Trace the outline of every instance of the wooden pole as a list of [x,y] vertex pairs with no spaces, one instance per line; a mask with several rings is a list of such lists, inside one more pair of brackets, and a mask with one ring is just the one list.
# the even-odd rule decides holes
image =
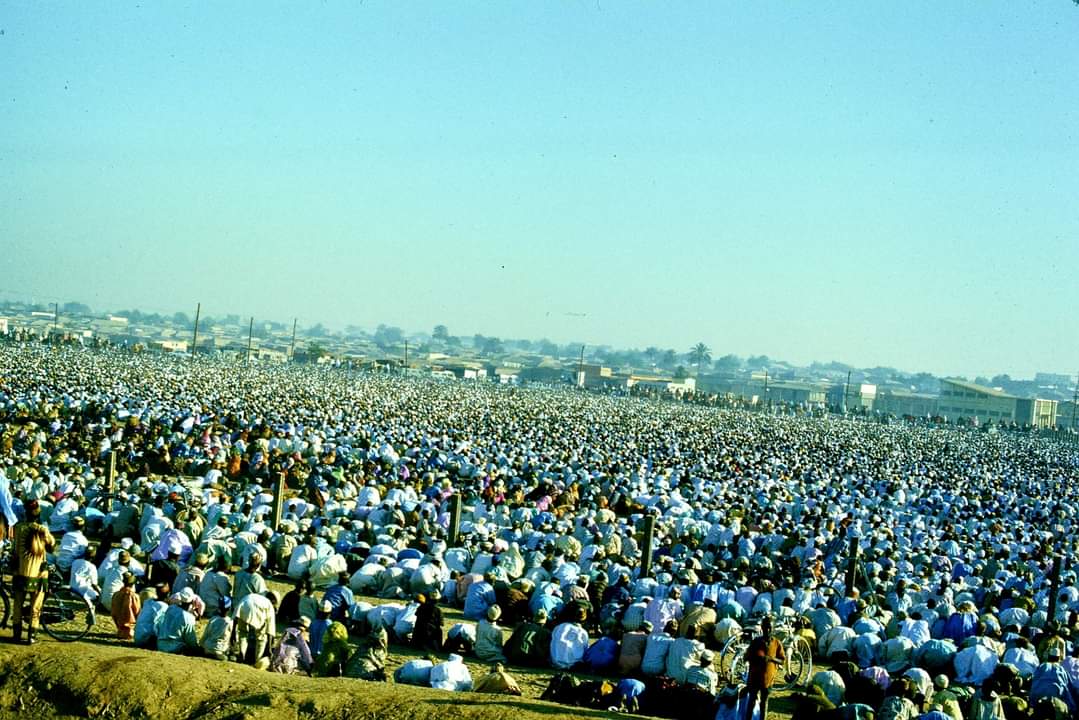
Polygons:
[[296,338],[297,320],[295,317],[293,323],[291,343],[289,357],[290,363],[294,358],[295,346]]
[[1073,404],[1071,410],[1071,427],[1074,431],[1076,427],[1076,408],[1079,403],[1079,375],[1077,375],[1077,379],[1073,396]]
[[650,513],[644,516],[642,527],[643,539],[642,543],[640,567],[640,578],[647,577],[651,572],[652,558],[654,550],[654,544],[655,526],[656,520],[655,516]]
[[449,511],[450,515],[449,522],[449,536],[448,545],[454,548],[457,544],[460,531],[461,515],[461,496],[456,493],[449,497]]
[[253,315],[250,320],[249,327],[249,335],[245,360],[245,365],[249,364],[252,345],[253,329]]
[[116,465],[116,451],[112,450],[109,454],[109,458],[105,489],[107,493],[112,493],[115,487]]
[[275,532],[280,526],[283,513],[284,503],[284,494],[287,489],[286,474],[282,472],[277,474],[274,487],[274,495],[271,510],[272,527]]
[[201,303],[197,303],[196,315],[194,325],[194,330],[191,355],[192,359],[194,359],[197,351],[197,345],[198,331],[201,307]]

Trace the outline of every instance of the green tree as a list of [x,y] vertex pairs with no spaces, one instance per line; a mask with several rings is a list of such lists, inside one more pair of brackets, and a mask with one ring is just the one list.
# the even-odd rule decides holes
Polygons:
[[90,307],[80,302],[71,301],[63,304],[60,309],[61,312],[67,315],[88,315],[92,314]]
[[398,327],[381,324],[376,329],[373,338],[377,345],[384,347],[394,345],[403,341],[404,337],[403,331]]
[[558,356],[558,346],[553,342],[546,338],[542,338],[537,345],[537,349],[540,354],[548,356]]
[[329,354],[327,349],[317,341],[309,341],[307,348],[307,353],[310,358],[317,359],[325,356]]
[[432,339],[440,341],[447,341],[449,337],[448,329],[446,325],[440,324],[434,327],[432,334]]
[[746,363],[749,368],[754,370],[758,370],[766,368],[770,365],[771,362],[769,357],[765,355],[761,355],[757,356],[751,356],[747,359]]
[[703,363],[711,363],[712,359],[710,348],[702,342],[699,342],[690,350],[687,356],[689,360],[695,364],[697,368],[697,376],[701,376],[701,371]]
[[730,372],[739,370],[742,366],[743,362],[741,358],[733,354],[727,354],[716,360],[714,364],[714,370],[721,372]]

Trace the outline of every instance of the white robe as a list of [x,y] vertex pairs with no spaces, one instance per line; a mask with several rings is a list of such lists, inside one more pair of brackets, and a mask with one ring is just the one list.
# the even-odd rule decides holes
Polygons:
[[551,662],[556,668],[567,669],[572,667],[582,660],[588,644],[588,634],[582,627],[574,623],[566,622],[556,627],[552,634],[550,650]]
[[84,597],[92,604],[97,600],[99,593],[93,588],[97,585],[98,577],[97,568],[92,562],[86,559],[81,558],[74,561],[71,566],[70,588]]

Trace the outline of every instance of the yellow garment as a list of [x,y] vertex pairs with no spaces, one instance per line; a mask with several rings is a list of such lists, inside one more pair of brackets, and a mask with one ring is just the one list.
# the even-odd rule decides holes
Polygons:
[[38,522],[23,522],[16,525],[15,530],[15,553],[16,563],[15,574],[30,578],[40,578],[45,574],[43,570],[46,558],[46,553],[51,552],[55,546],[55,540],[46,526]]
[[13,624],[15,628],[20,628],[24,620],[23,606],[28,606],[27,620],[31,631],[37,629],[44,598],[43,578],[48,576],[45,565],[46,553],[52,551],[56,542],[46,526],[36,522],[22,522],[15,525],[15,576],[13,580]]
[[520,696],[522,693],[515,679],[507,673],[500,669],[496,669],[480,680],[474,687],[474,692],[480,693],[497,694],[503,694]]

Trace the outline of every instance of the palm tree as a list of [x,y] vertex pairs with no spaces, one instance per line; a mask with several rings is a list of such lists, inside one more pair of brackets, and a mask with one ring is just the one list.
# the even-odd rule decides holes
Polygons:
[[697,376],[700,376],[703,363],[710,363],[712,359],[710,348],[702,342],[700,342],[690,350],[687,356],[690,361],[696,364],[697,370]]

